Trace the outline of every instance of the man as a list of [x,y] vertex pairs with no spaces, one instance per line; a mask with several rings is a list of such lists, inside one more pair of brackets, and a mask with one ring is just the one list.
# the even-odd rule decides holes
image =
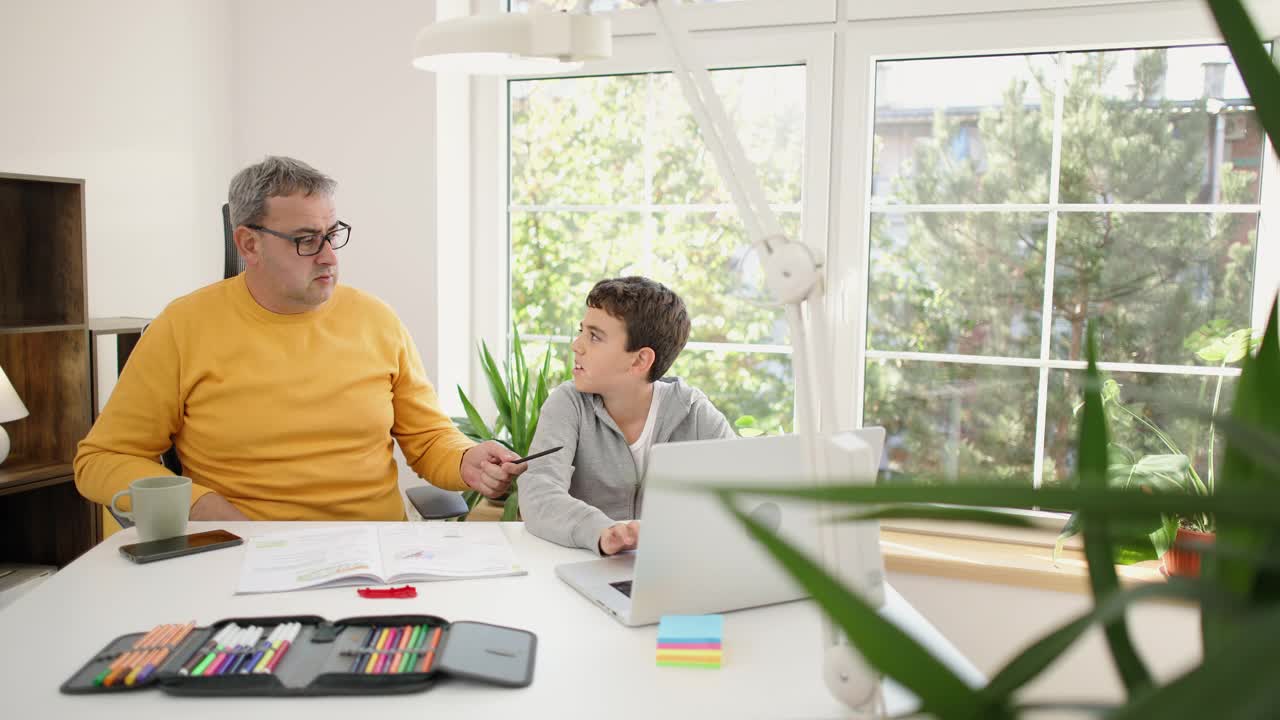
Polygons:
[[235,243],[247,269],[240,275],[211,285],[172,302],[144,332],[101,416],[78,448],[74,475],[81,494],[102,504],[137,478],[170,474],[156,459],[172,444],[193,484],[191,520],[404,520],[392,443],[398,443],[415,472],[439,487],[458,490],[471,488],[491,497],[500,495],[526,466],[509,463],[518,456],[493,441],[474,445],[443,414],[410,335],[389,306],[370,295],[338,283],[338,250],[347,243],[352,228],[338,219],[333,196],[335,181],[291,157],[270,157],[239,172],[230,183],[229,200]]

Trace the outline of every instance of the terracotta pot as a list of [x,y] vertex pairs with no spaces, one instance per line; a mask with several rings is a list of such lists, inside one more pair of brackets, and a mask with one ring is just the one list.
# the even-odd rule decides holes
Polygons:
[[1176,537],[1174,546],[1169,549],[1163,557],[1164,569],[1169,576],[1192,577],[1198,577],[1200,573],[1200,555],[1198,550],[1187,547],[1187,543],[1205,544],[1214,542],[1214,534],[1179,527]]

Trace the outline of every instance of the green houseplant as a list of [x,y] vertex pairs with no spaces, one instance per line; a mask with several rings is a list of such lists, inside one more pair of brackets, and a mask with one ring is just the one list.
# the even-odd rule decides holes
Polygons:
[[[1034,489],[972,484],[932,487],[842,485],[799,489],[721,488],[717,490],[728,509],[811,595],[873,667],[913,691],[921,700],[923,713],[942,718],[1014,718],[1045,706],[1020,705],[1015,694],[1065,652],[1094,624],[1101,625],[1130,700],[1126,705],[1105,709],[1109,718],[1271,717],[1280,705],[1280,688],[1272,680],[1277,669],[1273,638],[1280,636],[1280,569],[1271,558],[1280,543],[1280,322],[1275,305],[1257,357],[1246,357],[1232,414],[1219,420],[1227,440],[1222,473],[1232,481],[1213,495],[1147,493],[1107,485],[1108,434],[1094,344],[1090,332],[1088,378],[1079,438],[1078,489]],[[1095,608],[1036,640],[993,676],[986,687],[975,690],[857,595],[830,576],[820,565],[738,508],[738,497],[763,494],[864,506],[846,519],[919,518],[1018,523],[994,509],[1028,509],[1039,506],[1078,507]],[[1173,578],[1167,583],[1121,591],[1113,562],[1115,534],[1159,515],[1189,515],[1211,512],[1217,525],[1220,541],[1203,552],[1204,571],[1201,578]],[[1166,685],[1157,687],[1130,639],[1123,613],[1130,604],[1157,597],[1173,597],[1198,602],[1203,613],[1203,663]]]
[[[1108,484],[1109,444],[1103,382],[1097,368],[1094,335],[1088,332],[1086,382],[1078,440],[1077,488],[1030,489],[969,483],[947,487],[845,486],[763,490],[746,486],[715,489],[726,507],[809,593],[872,667],[910,689],[920,700],[922,713],[942,718],[1013,718],[1044,707],[1019,703],[1017,692],[1069,649],[1087,629],[1099,624],[1128,697],[1122,706],[1090,709],[1112,718],[1274,718],[1280,705],[1275,640],[1280,634],[1280,499],[1280,319],[1274,301],[1257,356],[1245,354],[1230,416],[1212,418],[1226,439],[1220,475],[1225,481],[1212,493],[1148,493]],[[994,675],[985,687],[974,689],[861,598],[829,575],[815,562],[738,508],[739,496],[762,494],[844,503],[860,508],[848,519],[911,517],[978,519],[1001,524],[1018,522],[992,508],[1064,507],[1077,509],[1095,604],[1092,609],[1033,642]],[[1218,534],[1214,546],[1204,549],[1201,575],[1122,591],[1114,566],[1114,539],[1160,516],[1210,516]],[[1131,640],[1124,613],[1130,604],[1155,597],[1178,597],[1198,603],[1202,619],[1203,661],[1167,684],[1157,685]],[[1240,0],[1207,0],[1256,106],[1259,120],[1274,146],[1280,138],[1280,76]]]
[[[541,408],[558,377],[553,377],[550,348],[545,352],[541,365],[531,370],[526,361],[524,349],[518,329],[514,325],[510,352],[500,368],[483,340],[479,349],[479,357],[487,382],[491,397],[497,409],[497,416],[491,423],[486,423],[461,387],[457,388],[466,416],[451,418],[462,432],[476,441],[495,440],[523,457],[527,454],[536,432]],[[519,520],[518,479],[513,482],[503,504],[502,521]],[[469,508],[474,508],[482,496],[474,491],[465,491],[464,496]]]
[[[1146,492],[1166,492],[1207,496],[1215,491],[1214,460],[1216,427],[1213,416],[1218,414],[1224,377],[1220,375],[1214,384],[1211,416],[1207,423],[1205,473],[1198,472],[1193,459],[1196,452],[1186,453],[1176,440],[1139,409],[1124,401],[1120,384],[1111,379],[1103,380],[1100,398],[1110,427],[1120,426],[1154,437],[1160,448],[1159,452],[1143,453],[1140,448],[1128,446],[1113,436],[1109,443],[1107,476],[1108,486],[1120,489],[1136,488]],[[1193,547],[1213,541],[1213,517],[1205,512],[1188,514],[1163,515],[1149,526],[1136,528],[1131,537],[1116,535],[1116,563],[1126,564],[1163,557],[1169,574],[1194,575],[1198,573],[1199,561]],[[1215,322],[1202,328],[1190,339],[1200,360],[1223,367],[1240,362],[1250,351],[1256,338],[1248,327],[1224,333],[1214,331]],[[1080,517],[1078,513],[1069,518],[1055,543],[1054,556],[1055,561],[1066,540],[1080,532]]]

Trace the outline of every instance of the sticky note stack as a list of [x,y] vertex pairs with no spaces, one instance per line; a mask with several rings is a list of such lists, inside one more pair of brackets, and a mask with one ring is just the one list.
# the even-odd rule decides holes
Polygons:
[[657,666],[709,668],[721,668],[723,615],[667,615],[660,619],[657,644]]

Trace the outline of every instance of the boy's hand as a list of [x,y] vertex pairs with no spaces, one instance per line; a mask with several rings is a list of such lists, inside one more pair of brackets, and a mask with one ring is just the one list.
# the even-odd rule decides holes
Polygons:
[[527,464],[511,464],[511,460],[520,459],[518,455],[495,441],[486,441],[471,448],[464,453],[460,468],[462,479],[467,486],[487,497],[498,497],[509,490],[512,479],[527,470]]
[[613,555],[617,553],[637,549],[640,529],[640,523],[637,519],[629,522],[616,524],[603,530],[598,541],[601,552],[605,555]]

